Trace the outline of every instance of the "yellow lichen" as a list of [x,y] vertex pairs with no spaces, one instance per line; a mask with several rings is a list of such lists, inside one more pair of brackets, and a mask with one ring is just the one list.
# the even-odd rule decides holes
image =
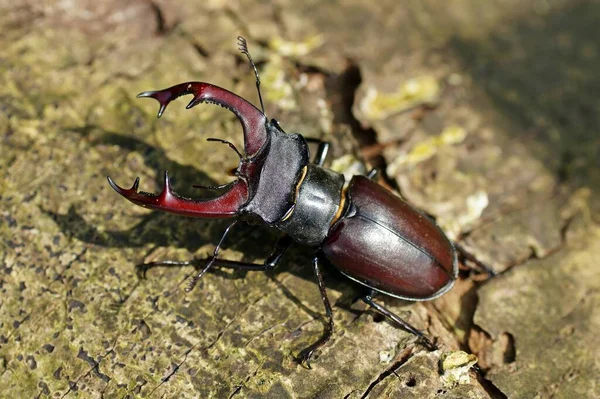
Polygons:
[[293,87],[285,73],[283,58],[278,54],[273,54],[270,58],[268,63],[261,72],[261,77],[265,87],[268,88],[265,92],[265,100],[269,103],[275,103],[282,109],[293,109],[298,105],[294,97],[294,91]]
[[451,388],[457,385],[463,384],[467,384],[470,382],[469,371],[471,367],[477,363],[478,359],[475,355],[467,353],[463,351],[454,351],[442,354],[441,359],[442,380],[445,387],[447,388]]
[[366,169],[363,163],[353,155],[349,154],[346,154],[332,161],[330,169],[336,172],[343,174],[345,177],[346,181],[348,181],[355,175],[363,175],[366,173]]
[[382,120],[389,116],[423,104],[436,104],[439,98],[440,88],[438,81],[433,76],[422,76],[410,79],[401,84],[396,92],[392,93],[381,93],[372,87],[367,90],[366,94],[359,104],[359,110],[366,119],[371,120]]
[[300,42],[287,41],[279,37],[273,37],[269,42],[269,47],[280,55],[288,57],[300,57],[308,54],[315,49],[321,46],[324,42],[323,35],[313,35]]
[[455,125],[452,125],[443,130],[441,134],[427,139],[414,146],[412,150],[405,154],[398,156],[388,167],[388,175],[395,175],[399,167],[405,165],[414,165],[424,161],[431,157],[442,147],[457,144],[463,142],[466,137],[467,133],[463,127]]

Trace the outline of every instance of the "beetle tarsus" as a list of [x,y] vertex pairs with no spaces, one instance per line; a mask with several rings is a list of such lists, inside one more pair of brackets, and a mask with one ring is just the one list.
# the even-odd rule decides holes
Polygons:
[[418,337],[421,344],[426,347],[427,350],[431,351],[435,351],[439,349],[437,345],[426,337],[427,336],[421,335]]
[[152,268],[161,266],[165,267],[180,267],[192,265],[196,264],[195,260],[185,261],[178,261],[167,260],[163,261],[155,261],[146,263],[142,263],[135,266],[138,278],[143,279],[147,279],[147,271]]
[[313,355],[315,348],[310,349],[304,350],[296,357],[296,361],[301,365],[307,368],[308,369],[312,369],[311,363],[310,363],[312,355]]

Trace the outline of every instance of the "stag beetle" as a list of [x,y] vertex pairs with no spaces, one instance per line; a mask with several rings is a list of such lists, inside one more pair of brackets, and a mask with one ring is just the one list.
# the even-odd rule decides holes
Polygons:
[[[222,88],[204,82],[186,82],[163,90],[142,92],[137,97],[154,97],[160,104],[158,118],[162,115],[169,103],[180,96],[194,94],[187,110],[203,102],[217,104],[233,112],[242,123],[244,138],[243,153],[227,140],[212,139],[229,145],[240,157],[235,173],[237,180],[221,186],[194,186],[209,189],[227,189],[223,195],[209,200],[197,200],[181,197],[173,191],[166,171],[162,192],[158,195],[138,191],[139,177],[128,190],[119,186],[108,176],[108,182],[115,191],[136,205],[191,217],[206,218],[236,218],[225,231],[213,254],[199,273],[191,279],[186,291],[190,291],[201,276],[212,266],[249,270],[269,270],[277,265],[292,241],[317,248],[312,264],[326,313],[328,323],[322,337],[298,355],[297,360],[310,368],[310,359],[315,350],[327,342],[333,333],[332,312],[319,266],[323,256],[347,277],[367,287],[368,292],[360,299],[422,340],[429,350],[436,346],[423,334],[389,310],[373,301],[372,297],[376,292],[411,301],[422,301],[437,298],[451,289],[458,275],[457,248],[434,222],[373,180],[374,170],[366,176],[354,176],[346,186],[344,176],[323,167],[330,143],[306,139],[302,135],[286,133],[275,119],[267,120],[260,90],[260,79],[244,38],[238,37],[239,50],[247,57],[255,74],[261,110],[237,95]],[[219,249],[228,233],[240,218],[257,218],[268,225],[276,227],[283,233],[270,256],[261,264],[246,263],[218,258]],[[309,159],[308,141],[317,141],[318,147],[313,163]],[[194,262],[154,262],[150,265],[190,265]]]

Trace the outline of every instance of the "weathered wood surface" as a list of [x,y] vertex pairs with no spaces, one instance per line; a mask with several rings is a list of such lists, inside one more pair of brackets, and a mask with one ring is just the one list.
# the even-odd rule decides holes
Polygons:
[[[457,1],[304,2],[148,1],[0,2],[0,259],[0,388],[2,397],[117,397],[464,398],[600,397],[600,312],[600,216],[600,96],[599,3],[590,1]],[[237,157],[228,149],[203,140],[214,136],[242,143],[237,120],[225,110],[205,105],[186,112],[184,99],[173,103],[160,121],[155,119],[156,103],[134,99],[137,92],[199,79],[229,88],[247,98],[256,99],[251,71],[235,47],[236,35],[245,34],[261,70],[268,115],[280,120],[285,129],[332,141],[334,166],[352,163],[339,157],[352,152],[385,166],[389,179],[409,201],[436,217],[443,228],[501,274],[489,282],[465,272],[453,291],[434,302],[411,304],[387,298],[378,299],[438,340],[442,350],[428,354],[410,335],[383,321],[355,300],[359,289],[330,269],[325,275],[337,322],[334,337],[307,371],[292,359],[323,330],[322,305],[309,268],[310,253],[301,247],[290,252],[275,273],[210,272],[189,295],[182,290],[192,268],[152,269],[143,280],[134,266],[147,260],[200,258],[210,253],[225,226],[224,222],[191,220],[136,208],[115,194],[106,183],[106,174],[125,186],[140,175],[142,190],[158,191],[163,170],[170,170],[176,192],[200,196],[190,185],[224,182]],[[476,355],[486,378],[457,385],[445,383],[440,373],[440,357],[459,348]],[[275,234],[265,229],[243,228],[234,233],[224,255],[232,259],[258,260],[267,254]]]

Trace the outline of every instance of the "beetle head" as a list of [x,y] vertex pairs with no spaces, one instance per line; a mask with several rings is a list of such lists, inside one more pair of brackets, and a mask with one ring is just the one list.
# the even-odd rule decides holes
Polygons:
[[189,109],[203,102],[213,103],[222,106],[235,114],[241,122],[244,136],[244,150],[242,154],[229,142],[220,139],[234,148],[240,157],[240,162],[235,173],[239,178],[227,186],[227,190],[219,197],[205,201],[197,201],[179,196],[172,191],[167,173],[165,175],[163,190],[160,194],[156,195],[138,191],[139,178],[129,190],[115,184],[109,176],[108,181],[113,189],[130,201],[141,206],[189,216],[214,218],[236,216],[249,199],[249,192],[252,182],[258,181],[263,159],[260,155],[262,149],[268,143],[269,133],[267,129],[268,122],[266,116],[252,104],[233,93],[217,86],[201,82],[186,82],[163,90],[142,92],[137,97],[148,97],[156,99],[160,105],[157,117],[161,117],[169,103],[180,96],[190,94],[194,96],[186,108]]

